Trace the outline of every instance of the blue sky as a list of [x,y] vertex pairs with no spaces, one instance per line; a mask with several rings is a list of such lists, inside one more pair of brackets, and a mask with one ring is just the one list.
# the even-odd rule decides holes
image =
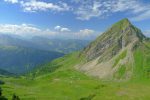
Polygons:
[[123,18],[129,18],[130,21],[135,25],[141,29],[145,35],[150,36],[150,0],[0,0],[0,33],[15,34],[25,36],[30,36],[28,37],[39,35],[54,37],[73,38],[87,39],[94,38],[103,32],[114,23],[122,19]]

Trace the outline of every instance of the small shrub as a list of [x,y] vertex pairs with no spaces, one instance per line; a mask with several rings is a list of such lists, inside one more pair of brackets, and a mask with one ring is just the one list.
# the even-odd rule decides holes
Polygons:
[[9,100],[3,96],[2,95],[2,88],[0,86],[0,100]]
[[1,85],[5,84],[1,79],[0,81],[0,85]]
[[13,93],[12,100],[20,100],[19,95],[18,97],[15,93],[14,95]]
[[91,95],[87,96],[89,97],[83,97],[79,99],[81,100],[91,100],[97,95],[93,94]]

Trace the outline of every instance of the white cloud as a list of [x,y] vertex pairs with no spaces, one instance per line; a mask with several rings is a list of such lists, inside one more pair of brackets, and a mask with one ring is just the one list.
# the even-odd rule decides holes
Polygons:
[[70,32],[72,30],[68,29],[70,28],[62,27],[58,25],[59,26],[55,26],[54,29],[61,32]]
[[18,0],[3,0],[6,2],[12,3],[13,4],[18,3]]
[[[3,0],[6,2],[12,3],[12,4],[16,3],[20,5],[25,12],[34,12],[45,11],[60,12],[67,11],[71,11],[75,14],[77,19],[84,20],[89,20],[92,18],[104,18],[109,16],[115,13],[122,12],[126,14],[128,14],[128,16],[132,18],[129,18],[134,21],[138,21],[148,19],[150,19],[150,4],[146,4],[139,0],[72,0],[67,2],[69,2],[68,4],[64,2],[60,1],[56,3],[43,1],[44,0]],[[69,4],[71,5],[68,5]]]
[[74,32],[68,29],[69,28],[64,28],[60,26],[56,26],[55,29],[57,30],[53,31],[49,30],[51,29],[42,29],[38,28],[33,25],[29,24],[23,24],[19,25],[11,24],[0,24],[0,34],[11,34],[18,35],[26,37],[39,36],[47,36],[55,38],[62,38],[77,39],[91,39],[96,37],[97,36],[99,35],[93,30],[89,29],[82,29],[76,32]]
[[20,4],[20,5],[23,9],[23,11],[27,12],[31,12],[46,11],[56,11],[54,12],[58,11],[57,12],[65,11],[69,11],[70,9],[70,8],[67,4],[63,2],[59,2],[56,4],[50,2],[46,2],[38,0],[29,0],[25,1],[21,0],[20,1],[16,0],[3,0],[6,2],[12,3],[12,4],[16,3]]
[[141,2],[138,0],[73,0],[73,4],[74,3],[78,5],[75,5],[79,7],[75,7],[74,12],[77,16],[77,19],[84,20],[88,20],[95,17],[102,18],[109,16],[114,13],[120,12],[124,12],[131,15],[135,16],[137,17],[133,17],[135,20],[136,21],[142,20],[150,18],[150,13],[149,15],[150,8],[150,4],[145,4]]
[[55,26],[54,29],[57,30],[61,30],[61,26]]
[[42,30],[38,28],[28,24],[14,25],[16,24],[0,24],[0,33],[5,34],[14,34],[22,36],[28,36],[43,35],[54,35],[57,33],[52,31],[51,31],[48,29]]
[[0,33],[10,33],[19,34],[32,33],[36,33],[40,31],[41,31],[41,30],[35,27],[29,26],[31,25],[24,24],[20,25],[6,24],[0,24]]
[[82,36],[88,36],[92,35],[95,31],[90,29],[82,29],[84,30],[80,30],[78,34]]
[[88,4],[90,3],[89,1],[86,5],[84,1],[84,4],[83,2],[79,2],[82,4],[78,7],[77,6],[77,11],[76,9],[74,13],[77,15],[77,19],[84,20],[88,20],[93,17],[103,16],[101,15],[103,14],[101,10],[98,9],[100,9],[102,5],[98,2],[93,1],[91,4],[93,5]]
[[57,38],[61,37],[65,38],[69,39],[67,38],[72,39],[88,39],[86,40],[90,39],[94,39],[100,34],[96,34],[98,33],[93,30],[89,29],[81,29],[81,30],[75,32],[71,31],[67,32],[56,31],[59,33],[56,34]]
[[79,32],[75,32],[74,35],[75,38],[82,39],[95,39],[99,34],[93,30],[89,29],[81,29],[83,30],[79,30]]
[[71,30],[67,28],[61,28],[61,30],[59,31],[64,32],[69,32]]
[[144,35],[148,36],[149,38],[150,36],[150,30],[146,30],[144,33]]
[[147,7],[145,7],[141,4],[143,3],[141,3],[136,0],[116,0],[118,1],[114,3],[113,8],[115,8],[111,10],[114,12],[121,12],[129,10],[130,12],[134,13],[138,13],[142,11],[147,9]]
[[131,20],[135,21],[139,21],[143,20],[150,19],[150,9],[146,11],[145,12],[131,18]]
[[28,2],[21,2],[21,6],[23,7],[24,11],[29,12],[45,11],[49,10],[52,11],[68,11],[70,9],[68,5],[66,3],[62,3],[56,4],[44,2],[42,1],[32,0]]

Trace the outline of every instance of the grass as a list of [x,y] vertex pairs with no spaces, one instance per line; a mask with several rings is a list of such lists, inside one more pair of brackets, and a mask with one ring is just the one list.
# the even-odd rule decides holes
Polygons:
[[123,79],[123,77],[126,71],[126,66],[125,65],[121,65],[118,70],[115,74],[114,77],[118,79],[122,79],[121,78]]
[[46,64],[41,67],[41,66],[36,69],[27,75],[29,75],[29,77],[34,76],[35,77],[48,74],[51,72],[52,72],[59,68],[59,70],[61,70],[72,69],[74,65],[75,65],[81,62],[82,61],[83,62],[84,61],[84,57],[82,56],[79,57],[79,52],[74,52],[74,53],[66,55],[65,56],[58,59],[54,60],[51,62]]
[[141,79],[146,78],[146,79],[150,77],[150,53],[149,48],[145,47],[146,46],[142,46],[134,52],[135,65],[134,74],[135,77],[133,78],[137,79]]
[[[9,77],[0,77],[5,83],[6,84],[2,86],[4,96],[10,99],[14,93],[22,99],[20,100],[150,100],[150,81],[149,79],[143,80],[141,81],[139,77],[141,77],[146,69],[149,68],[149,52],[148,50],[144,48],[145,52],[138,49],[134,52],[134,57],[136,61],[135,63],[136,68],[134,74],[136,74],[138,78],[138,80],[133,80],[125,82],[121,82],[103,81],[96,78],[90,77],[86,75],[75,70],[73,67],[75,65],[83,60],[84,60],[84,56],[79,58],[78,52],[65,56],[43,66],[41,70],[36,70],[35,69],[34,74],[36,78],[28,78],[32,76],[33,75],[29,75],[26,77],[15,78]],[[118,72],[119,76],[121,77],[123,76],[125,71],[125,67],[121,66]],[[119,59],[123,59],[126,55],[126,51],[125,51],[117,58]],[[58,68],[52,71],[51,67],[55,65]]]
[[3,94],[10,99],[13,93],[14,93],[19,96],[22,100],[149,100],[150,98],[150,84],[149,86],[150,81],[142,82],[136,82],[132,81],[128,82],[110,82],[102,81],[86,76],[86,75],[71,69],[68,69],[64,71],[57,71],[47,75],[39,78],[35,80],[29,80],[22,78],[1,78],[7,83],[2,87],[4,91]]
[[125,58],[127,53],[127,50],[124,50],[115,60],[114,65],[113,63],[113,67],[115,67],[121,59]]

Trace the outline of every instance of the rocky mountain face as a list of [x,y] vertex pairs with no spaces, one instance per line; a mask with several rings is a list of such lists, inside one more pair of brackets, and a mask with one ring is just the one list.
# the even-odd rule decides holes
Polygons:
[[[133,76],[134,72],[134,70],[136,67],[135,58],[135,54],[134,52],[138,49],[142,47],[142,48],[146,48],[145,44],[146,38],[138,28],[137,28],[133,25],[131,23],[128,19],[124,19],[116,23],[99,37],[94,41],[87,46],[80,54],[80,56],[85,56],[86,60],[86,62],[75,67],[77,68],[77,69],[86,73],[87,74],[104,79],[129,79]],[[143,64],[141,67],[142,68]]]
[[115,24],[109,29],[105,32],[99,37],[94,41],[87,47],[85,49],[82,53],[85,55],[88,60],[91,60],[101,56],[101,61],[105,61],[110,59],[117,54],[118,54],[119,51],[130,44],[131,43],[136,40],[141,41],[145,38],[145,37],[139,29],[135,27],[130,23],[128,19],[124,19],[120,21]]

